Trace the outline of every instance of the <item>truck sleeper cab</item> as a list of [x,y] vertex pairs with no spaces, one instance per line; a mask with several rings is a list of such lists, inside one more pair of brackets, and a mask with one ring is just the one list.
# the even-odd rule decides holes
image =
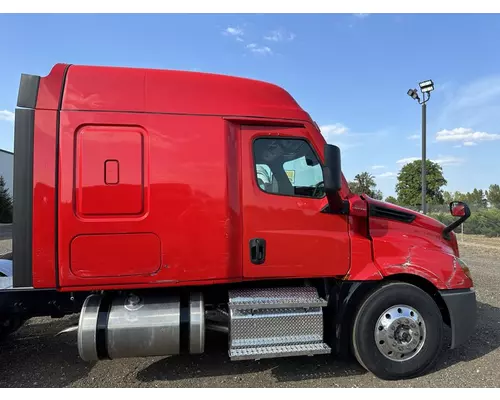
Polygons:
[[228,334],[228,356],[233,360],[352,352],[362,366],[383,379],[399,379],[422,374],[433,365],[439,353],[444,322],[452,327],[452,348],[464,343],[474,328],[476,300],[469,269],[460,258],[454,229],[471,214],[464,203],[449,206],[458,221],[449,227],[418,213],[351,193],[341,170],[340,148],[326,143],[317,125],[284,89],[268,83],[235,77],[195,72],[56,64],[46,78],[28,74],[21,77],[15,120],[13,253],[11,285],[0,291],[0,321],[22,320],[37,315],[61,316],[70,313],[81,313],[76,337],[80,356],[85,360],[204,352],[208,329]]

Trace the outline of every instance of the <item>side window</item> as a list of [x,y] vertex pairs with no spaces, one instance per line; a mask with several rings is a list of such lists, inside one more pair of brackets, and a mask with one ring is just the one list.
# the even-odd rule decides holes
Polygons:
[[280,138],[259,138],[254,141],[253,148],[256,177],[258,186],[265,192],[282,195],[320,198],[324,196],[323,175],[321,165],[318,158],[307,141],[302,139]]

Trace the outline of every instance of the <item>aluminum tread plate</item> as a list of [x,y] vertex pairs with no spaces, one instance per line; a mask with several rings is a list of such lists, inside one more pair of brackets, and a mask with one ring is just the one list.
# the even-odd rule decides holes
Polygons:
[[319,297],[315,288],[309,287],[293,287],[289,288],[270,288],[248,289],[238,289],[229,291],[229,309],[244,309],[268,308],[299,307],[327,306],[327,301]]
[[[280,313],[275,313],[252,315],[250,314],[234,316],[234,312],[231,312],[230,330],[231,336],[231,347],[235,347],[248,340],[254,340],[261,343],[260,345],[271,344],[270,341],[277,340],[276,344],[286,344],[278,340],[289,340],[301,342],[306,338],[322,337],[323,331],[323,321],[321,311],[317,312],[305,312],[298,310],[283,309]],[[318,339],[310,339],[311,343]],[[294,337],[301,340],[292,339]],[[256,342],[255,346],[260,346]]]
[[306,356],[331,353],[331,348],[324,343],[310,343],[308,344],[289,345],[279,346],[272,346],[258,347],[239,349],[230,349],[229,354],[231,360],[251,360],[267,358],[285,357],[294,356]]

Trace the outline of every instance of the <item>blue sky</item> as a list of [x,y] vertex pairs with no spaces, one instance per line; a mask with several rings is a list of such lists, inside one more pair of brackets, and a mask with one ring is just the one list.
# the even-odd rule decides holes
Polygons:
[[351,180],[357,172],[368,171],[375,175],[377,184],[385,196],[394,194],[395,176],[403,163],[420,155],[420,106],[405,94],[410,87],[416,87],[419,81],[433,78],[436,88],[428,105],[428,157],[442,165],[449,190],[467,191],[500,182],[496,161],[500,152],[500,54],[497,43],[500,36],[500,15],[386,14],[353,15],[349,14],[303,15],[226,14],[214,15],[0,15],[0,34],[3,39],[0,60],[0,148],[13,150],[13,116],[20,73],[46,75],[56,62],[88,64],[184,69],[237,75],[273,82],[286,88],[318,123],[330,142],[342,148],[344,174]]

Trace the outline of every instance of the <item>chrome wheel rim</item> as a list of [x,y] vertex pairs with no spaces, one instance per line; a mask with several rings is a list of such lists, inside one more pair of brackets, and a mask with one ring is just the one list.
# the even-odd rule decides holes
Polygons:
[[404,362],[414,357],[421,351],[426,339],[426,330],[425,323],[419,312],[412,307],[405,305],[396,305],[389,308],[382,313],[377,321],[374,334],[376,344],[378,349],[384,356],[392,361]]

